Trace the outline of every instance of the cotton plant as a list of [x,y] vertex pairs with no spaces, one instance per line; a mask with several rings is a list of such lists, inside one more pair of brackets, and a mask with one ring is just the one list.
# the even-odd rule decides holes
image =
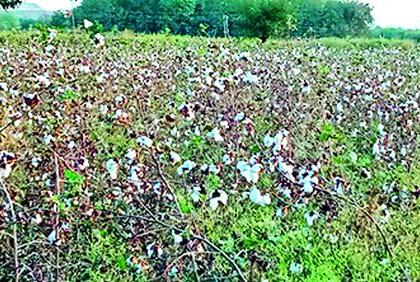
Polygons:
[[147,256],[150,258],[154,257],[161,258],[163,255],[163,251],[159,244],[153,243],[150,244],[146,246],[147,252]]
[[298,274],[303,272],[303,266],[300,264],[296,262],[292,262],[289,267],[289,271],[293,274]]
[[319,169],[317,166],[313,165],[312,164],[311,169],[308,169],[304,168],[299,171],[299,183],[303,186],[303,190],[306,194],[310,194],[313,193],[314,189],[318,184],[319,183],[319,179],[317,175],[317,173]]
[[128,149],[128,150],[125,156],[129,161],[129,163],[130,163],[134,162],[137,156],[137,154],[136,150],[132,149]]
[[203,164],[200,168],[201,171],[203,172],[207,172],[218,175],[221,171],[221,166],[219,165],[214,164],[206,165],[208,164]]
[[151,148],[153,144],[153,139],[152,141],[149,137],[145,136],[141,136],[136,139],[138,140],[136,140],[139,145],[146,148]]
[[217,142],[223,142],[224,140],[224,138],[222,137],[218,128],[215,128],[207,134],[207,137],[214,139]]
[[117,162],[115,160],[111,159],[109,160],[108,160],[106,164],[106,168],[111,178],[112,179],[114,180],[118,178],[118,174],[119,166]]
[[313,211],[311,212],[306,212],[304,215],[304,217],[306,221],[309,226],[313,226],[315,222],[315,221],[319,219],[319,214],[317,212],[313,212]]
[[178,245],[179,244],[183,241],[183,239],[182,234],[178,234],[177,232],[173,231],[172,230],[172,235],[174,240],[174,244]]
[[234,121],[238,122],[242,122],[245,118],[246,117],[245,114],[246,113],[240,112],[236,114],[234,118]]
[[197,166],[196,163],[190,160],[186,160],[182,165],[178,167],[177,172],[178,175],[180,176],[185,175],[189,173]]
[[236,166],[237,169],[240,173],[246,180],[249,183],[254,184],[258,182],[261,173],[263,169],[263,165],[259,163],[255,163],[253,164],[243,161],[238,161],[237,165]]
[[174,163],[174,165],[181,162],[182,161],[181,157],[178,153],[171,151],[170,154],[170,158],[172,162],[173,165]]
[[281,156],[278,159],[278,164],[277,166],[279,171],[284,174],[287,178],[293,182],[296,182],[296,180],[293,174],[294,169],[293,165],[287,163],[285,159]]
[[234,160],[232,155],[228,154],[225,154],[224,156],[223,154],[222,161],[225,165],[230,165],[232,164]]
[[216,210],[220,205],[225,205],[226,207],[228,200],[228,196],[226,192],[222,190],[214,190],[210,196],[209,205],[212,210]]
[[243,77],[243,81],[246,83],[251,84],[258,84],[258,77],[250,72],[247,72]]
[[273,154],[277,154],[282,150],[286,148],[288,144],[288,131],[284,130],[277,133],[277,134],[272,137],[270,135],[266,135],[264,138],[263,142],[265,146],[272,149]]
[[253,203],[264,207],[265,206],[267,206],[271,204],[271,198],[269,194],[267,194],[263,195],[260,190],[256,187],[254,186],[251,190],[249,194],[249,198]]
[[12,166],[16,158],[15,154],[4,151],[2,152],[0,152],[0,179],[5,179],[9,177],[12,172]]
[[202,189],[200,187],[196,186],[197,187],[193,187],[191,192],[190,195],[193,202],[195,203],[199,202],[201,195],[201,191]]

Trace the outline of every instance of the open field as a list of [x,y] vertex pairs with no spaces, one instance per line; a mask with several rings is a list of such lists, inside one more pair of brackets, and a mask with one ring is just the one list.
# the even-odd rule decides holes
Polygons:
[[410,42],[374,40],[270,41],[264,45],[253,40],[192,38],[161,35],[106,34],[104,46],[87,33],[53,33],[47,30],[39,33],[0,33],[0,280],[45,281],[418,281],[420,277],[420,215],[419,211],[420,177],[419,147],[420,46]]

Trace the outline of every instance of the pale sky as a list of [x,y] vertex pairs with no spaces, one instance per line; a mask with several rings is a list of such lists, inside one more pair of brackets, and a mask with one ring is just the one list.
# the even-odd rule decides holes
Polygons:
[[[413,28],[420,28],[420,0],[360,0],[374,6],[374,10],[373,14],[377,25],[385,27],[390,26],[394,27]],[[72,5],[70,0],[25,0],[28,2],[33,2],[44,8],[42,9],[50,10],[69,9]]]

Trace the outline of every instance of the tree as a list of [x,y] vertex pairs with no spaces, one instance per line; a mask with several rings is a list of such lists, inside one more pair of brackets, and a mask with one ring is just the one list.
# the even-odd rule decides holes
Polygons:
[[194,33],[193,30],[194,29],[193,24],[194,15],[196,10],[197,2],[196,0],[161,0],[162,12],[161,23],[165,28],[169,28],[173,32],[177,34],[189,34]]
[[264,43],[270,36],[279,35],[290,29],[294,14],[292,2],[285,0],[241,0],[236,3],[237,11],[240,17],[241,23],[240,25],[243,29],[244,35],[259,37]]
[[69,28],[73,25],[72,24],[70,18],[60,11],[55,11],[57,12],[54,12],[48,24],[54,27]]
[[77,23],[81,24],[85,18],[91,21],[95,21],[102,24],[106,30],[110,30],[113,28],[120,26],[120,19],[121,9],[117,6],[117,1],[113,0],[104,1],[102,0],[83,0],[82,5],[74,9],[74,15]]
[[0,0],[0,6],[4,9],[14,8],[23,2],[21,1],[23,0]]
[[7,12],[0,12],[0,30],[7,30],[16,29],[20,28],[20,24],[19,20],[13,13]]
[[335,36],[339,37],[352,36],[359,36],[368,32],[369,27],[373,20],[372,13],[372,8],[367,4],[361,3],[357,1],[318,0],[317,0],[300,0],[296,2],[297,12],[296,28],[292,33],[292,35],[300,37],[320,37]]

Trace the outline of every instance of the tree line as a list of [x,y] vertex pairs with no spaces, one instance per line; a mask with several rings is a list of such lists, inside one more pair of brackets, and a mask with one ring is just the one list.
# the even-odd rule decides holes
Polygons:
[[[56,12],[46,24],[57,27],[71,28],[73,24],[72,18],[77,26],[81,24],[85,18],[102,25],[106,31],[128,29],[138,32],[149,33],[168,32],[176,34],[211,36],[235,36],[258,37],[264,41],[270,37],[323,37],[332,36],[343,37],[364,35],[368,33],[373,20],[371,6],[355,0],[83,0],[80,6],[74,9],[72,17],[62,12]],[[14,7],[19,0],[0,0],[0,5],[6,8]],[[27,20],[21,22],[22,28],[27,28],[36,22]]]

